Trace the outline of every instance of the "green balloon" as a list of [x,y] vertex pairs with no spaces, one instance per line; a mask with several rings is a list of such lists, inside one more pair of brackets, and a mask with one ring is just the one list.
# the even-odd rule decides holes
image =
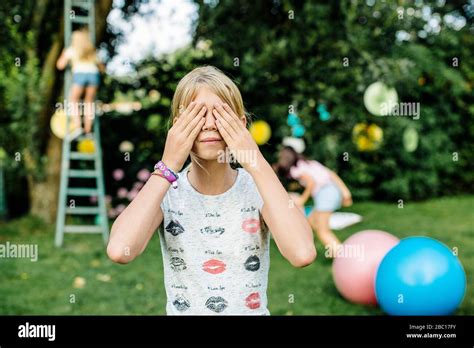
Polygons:
[[365,107],[372,115],[379,116],[385,116],[390,113],[395,105],[398,101],[398,94],[394,88],[390,88],[382,82],[375,82],[368,86],[364,94],[363,98]]
[[419,138],[418,133],[415,128],[411,127],[407,127],[409,128],[406,128],[403,134],[403,141],[404,147],[407,152],[412,152],[416,150],[418,146]]

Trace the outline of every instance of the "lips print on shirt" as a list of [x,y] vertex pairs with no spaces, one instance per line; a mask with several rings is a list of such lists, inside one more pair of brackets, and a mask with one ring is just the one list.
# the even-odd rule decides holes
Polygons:
[[212,259],[203,263],[202,268],[202,270],[211,274],[218,274],[224,272],[226,269],[226,265],[223,261],[214,259]]
[[249,218],[249,219],[244,220],[242,224],[242,229],[246,232],[253,234],[259,231],[260,227],[260,221],[257,219],[253,218]]
[[170,265],[173,270],[176,271],[181,271],[187,268],[186,265],[185,261],[181,258],[177,257],[171,257],[170,261]]
[[258,309],[260,306],[260,294],[257,292],[252,293],[246,297],[245,302],[247,307],[251,309]]
[[173,302],[173,304],[177,310],[182,312],[186,310],[191,306],[189,300],[185,299],[187,298],[183,296],[185,295],[176,295],[175,299]]
[[244,266],[246,270],[255,272],[256,271],[260,268],[260,259],[255,255],[249,257],[247,257],[249,258],[245,261]]
[[173,220],[169,222],[169,224],[165,227],[165,231],[169,232],[171,235],[176,236],[184,232],[184,229],[177,220]]
[[200,229],[201,234],[211,235],[215,236],[219,236],[223,234],[225,232],[225,228],[221,227],[215,227],[207,226],[205,227]]
[[219,296],[212,296],[206,301],[205,306],[209,309],[217,313],[219,313],[223,311],[227,308],[228,304],[228,302],[223,298]]

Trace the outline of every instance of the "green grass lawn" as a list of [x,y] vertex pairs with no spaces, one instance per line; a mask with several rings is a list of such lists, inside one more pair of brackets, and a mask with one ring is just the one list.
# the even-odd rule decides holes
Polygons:
[[[0,259],[0,314],[67,315],[90,314],[100,315],[111,314],[165,314],[165,297],[163,281],[163,269],[158,236],[154,237],[146,251],[136,260],[128,265],[117,265],[108,260],[100,235],[66,235],[64,247],[60,249],[53,247],[54,227],[31,217],[26,217],[6,223],[0,223],[0,243],[38,244],[39,259],[36,263],[26,259]],[[361,214],[364,218],[363,222],[337,233],[343,241],[354,232],[366,229],[378,229],[387,231],[401,238],[414,235],[427,235],[442,241],[450,247],[458,247],[460,259],[467,273],[468,289],[466,296],[457,314],[474,314],[473,278],[474,264],[474,240],[473,236],[474,218],[474,196],[462,196],[434,200],[418,203],[406,203],[402,210],[395,204],[369,202],[356,204],[348,210]],[[383,314],[378,308],[354,305],[341,298],[334,286],[331,273],[331,261],[323,257],[324,249],[318,244],[318,258],[314,264],[303,269],[295,269],[280,255],[272,240],[270,276],[268,292],[270,312],[274,315],[360,315]],[[82,277],[85,281],[83,288],[74,288],[75,277]]]

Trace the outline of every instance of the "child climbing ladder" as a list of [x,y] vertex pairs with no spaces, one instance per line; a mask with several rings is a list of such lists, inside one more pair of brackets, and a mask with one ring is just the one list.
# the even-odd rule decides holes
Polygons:
[[[95,54],[95,13],[93,0],[66,0],[64,10],[65,32],[65,45],[66,49],[58,60],[58,68],[66,68],[68,62],[72,61],[74,77],[74,81],[71,85],[72,75],[70,69],[66,69],[65,76],[64,95],[70,98],[68,103],[73,103],[72,112],[69,107],[63,107],[66,114],[66,129],[70,131],[69,122],[76,122],[75,133],[66,134],[63,141],[60,185],[56,226],[55,245],[59,247],[63,244],[64,233],[101,233],[105,244],[108,240],[109,231],[106,210],[99,122],[95,115],[93,105],[98,84],[98,69]],[[84,140],[78,137],[82,131],[80,127],[79,109],[73,104],[78,102],[84,90],[86,105],[85,111],[84,130],[87,140],[94,142],[93,152],[85,153],[71,150],[74,140]],[[86,215],[95,216],[95,224],[66,224],[66,215]],[[76,206],[76,197],[97,197],[97,206]],[[77,187],[71,186],[74,180],[92,181]],[[87,31],[84,27],[79,31],[72,32],[74,24],[87,25]],[[92,168],[82,169],[87,163],[92,164]],[[97,71],[92,67],[95,63]],[[89,40],[84,36],[89,34]],[[95,129],[92,133],[92,124]]]

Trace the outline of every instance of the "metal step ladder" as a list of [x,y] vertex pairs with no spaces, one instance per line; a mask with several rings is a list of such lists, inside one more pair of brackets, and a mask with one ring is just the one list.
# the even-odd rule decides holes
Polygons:
[[[99,118],[97,114],[94,120],[93,131],[94,153],[85,153],[71,150],[76,141],[71,139],[67,134],[64,138],[62,148],[62,156],[60,185],[55,237],[55,245],[58,247],[62,246],[65,233],[102,233],[104,243],[107,243],[109,235],[108,219],[106,209],[100,134]],[[87,26],[93,43],[95,46],[95,8],[94,0],[65,0],[64,10],[65,38],[65,47],[70,47],[73,25]],[[66,215],[89,215],[98,217],[93,224],[66,224]],[[73,204],[67,204],[67,197],[97,197],[97,206],[77,206]],[[70,179],[77,178],[93,180],[94,187],[70,187]],[[68,98],[72,81],[72,71],[68,68],[65,73],[64,96]],[[83,162],[93,164],[93,169],[71,169],[71,164]],[[69,131],[70,116],[68,112],[69,107],[64,109],[67,115],[66,128]],[[70,199],[68,202],[75,202],[75,199]],[[83,140],[80,136],[77,140]]]

